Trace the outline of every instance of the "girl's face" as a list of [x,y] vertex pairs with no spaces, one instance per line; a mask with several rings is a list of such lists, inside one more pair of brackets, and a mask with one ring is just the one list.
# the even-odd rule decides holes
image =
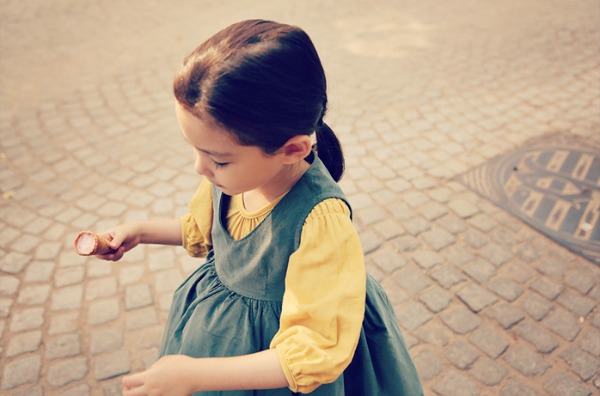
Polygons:
[[285,162],[282,154],[275,153],[268,155],[256,146],[248,146],[240,145],[232,134],[218,125],[208,118],[200,119],[188,111],[178,103],[176,103],[176,115],[184,137],[192,147],[195,155],[195,170],[228,195],[234,195],[254,190],[258,190],[266,194],[276,189],[285,168]]

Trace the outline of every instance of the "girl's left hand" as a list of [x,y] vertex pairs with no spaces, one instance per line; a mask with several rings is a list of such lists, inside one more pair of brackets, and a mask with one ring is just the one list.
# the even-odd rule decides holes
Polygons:
[[194,359],[183,355],[169,355],[161,358],[146,371],[123,377],[122,381],[123,385],[123,396],[159,396],[163,395],[176,396],[187,396],[194,392],[189,368]]

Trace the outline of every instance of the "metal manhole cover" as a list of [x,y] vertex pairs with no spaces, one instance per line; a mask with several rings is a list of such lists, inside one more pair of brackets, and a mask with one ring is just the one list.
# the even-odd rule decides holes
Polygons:
[[576,137],[556,134],[523,147],[516,151],[495,159],[460,176],[461,182],[549,237],[600,266],[600,147],[597,143]]

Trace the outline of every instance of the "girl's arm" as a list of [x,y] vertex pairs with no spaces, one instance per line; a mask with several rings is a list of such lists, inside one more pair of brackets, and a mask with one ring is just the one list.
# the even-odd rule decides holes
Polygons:
[[113,253],[97,256],[101,259],[115,261],[119,260],[125,253],[141,243],[146,244],[182,245],[181,226],[180,219],[166,219],[164,220],[151,220],[134,222],[122,224],[101,234],[111,242],[111,247],[114,251]]
[[197,359],[182,355],[176,355],[166,356],[157,361],[151,368],[143,372],[124,377],[122,382],[124,386],[123,395],[128,396],[161,395],[180,396],[189,395],[195,392],[226,390],[266,389],[287,387],[288,384],[283,372],[275,349],[271,349],[252,354],[234,357],[214,358],[203,358]]

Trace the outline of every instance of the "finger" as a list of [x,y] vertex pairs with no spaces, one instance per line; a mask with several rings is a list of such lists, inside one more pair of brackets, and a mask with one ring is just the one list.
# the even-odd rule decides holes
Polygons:
[[129,375],[122,378],[122,383],[124,387],[129,388],[138,387],[143,385],[144,383],[142,373],[138,373],[138,374]]
[[124,247],[120,247],[114,252],[103,255],[98,255],[97,257],[103,260],[112,261],[117,261],[121,259],[125,252],[125,248]]

